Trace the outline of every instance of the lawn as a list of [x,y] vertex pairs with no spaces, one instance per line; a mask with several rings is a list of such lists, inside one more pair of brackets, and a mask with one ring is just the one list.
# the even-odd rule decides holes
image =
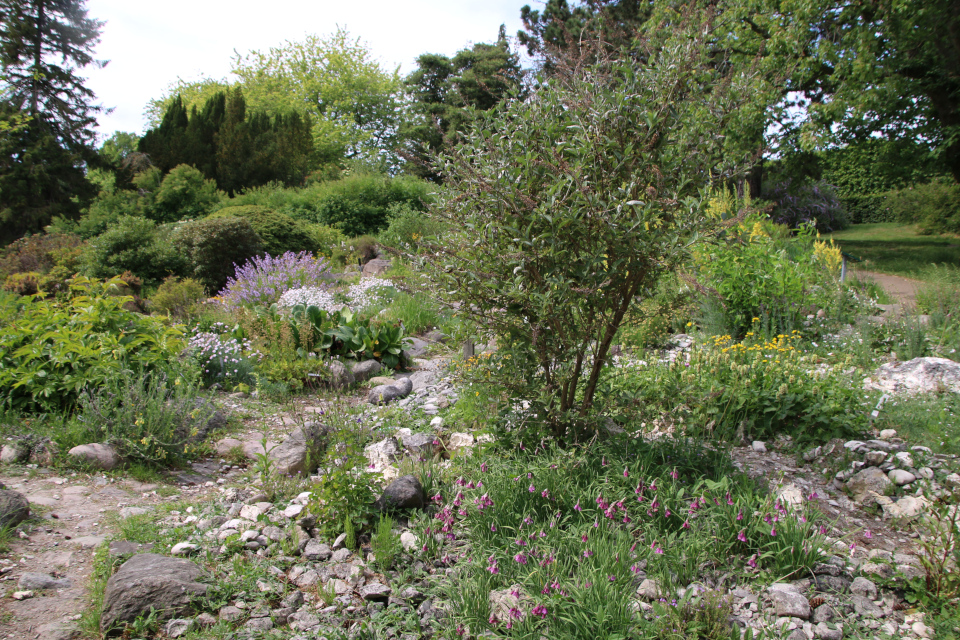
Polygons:
[[856,224],[845,230],[823,236],[835,241],[843,251],[865,261],[857,267],[866,270],[926,280],[931,264],[944,264],[960,268],[960,237],[954,236],[920,235],[915,226],[896,223]]

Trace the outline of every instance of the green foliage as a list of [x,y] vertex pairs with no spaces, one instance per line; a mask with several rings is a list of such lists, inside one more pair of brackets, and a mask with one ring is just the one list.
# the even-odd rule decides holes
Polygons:
[[444,318],[435,300],[424,293],[409,294],[401,292],[397,294],[389,304],[378,317],[381,321],[402,324],[405,333],[412,335],[419,335],[440,326]]
[[673,640],[679,637],[695,638],[699,640],[740,640],[740,632],[736,624],[731,625],[732,607],[732,600],[719,591],[707,591],[699,595],[692,596],[693,589],[689,589],[685,595],[678,601],[674,598],[671,602],[661,601],[653,603],[656,631],[654,637],[658,640]]
[[947,236],[933,236],[920,234],[914,225],[886,223],[857,224],[848,230],[830,234],[829,239],[833,240],[844,251],[864,261],[857,267],[870,271],[893,274],[923,280],[930,279],[930,267],[934,264],[960,264],[960,247],[954,238]]
[[344,517],[343,531],[345,535],[344,544],[347,549],[353,550],[357,550],[357,542],[356,531],[351,517],[348,515]]
[[2,287],[3,290],[21,296],[25,296],[37,294],[40,290],[40,282],[41,274],[34,272],[25,272],[11,275],[4,280]]
[[82,239],[74,235],[66,234],[37,234],[21,238],[0,250],[0,278],[17,273],[30,272],[46,273],[58,265],[74,266],[83,244]]
[[314,238],[306,226],[286,215],[272,211],[263,207],[248,205],[227,206],[214,213],[211,218],[235,217],[246,220],[261,239],[264,252],[273,256],[279,256],[289,251],[296,253],[304,251],[312,252],[315,246]]
[[212,209],[220,200],[221,196],[212,180],[205,179],[202,173],[190,165],[181,164],[172,169],[164,178],[153,199],[153,205],[148,216],[159,222],[174,222],[188,218],[202,217]]
[[886,195],[885,204],[893,218],[902,222],[911,222],[918,223],[922,234],[960,233],[960,185],[949,179],[937,179],[925,184],[921,184],[891,192]]
[[349,238],[376,232],[388,226],[388,217],[392,206],[405,205],[416,210],[421,210],[428,199],[428,183],[409,177],[389,178],[371,174],[349,176],[338,181],[327,183],[315,190],[314,220],[339,229]]
[[196,314],[197,304],[206,299],[206,293],[202,284],[196,280],[188,278],[182,280],[174,276],[165,279],[153,296],[149,299],[149,307],[151,311],[162,312],[180,321]]
[[381,572],[385,572],[391,570],[402,549],[399,536],[393,530],[395,522],[389,515],[381,514],[377,527],[371,538],[371,549],[376,559],[375,563]]
[[190,378],[175,374],[171,379],[162,373],[142,375],[119,370],[99,388],[87,388],[80,394],[76,412],[54,436],[63,450],[85,443],[107,443],[113,445],[121,456],[129,461],[137,461],[153,466],[166,466],[175,465],[196,450],[199,436],[215,410],[214,406],[197,398],[196,388]]
[[[345,357],[359,360],[376,359],[389,369],[397,369],[403,364],[404,330],[397,324],[384,323],[378,324],[363,319],[349,311],[327,311],[316,306],[295,305],[290,311],[289,318],[285,320],[294,343],[299,346],[304,355],[309,353],[320,354],[330,357]],[[269,313],[278,315],[273,307]]]
[[80,277],[72,283],[70,297],[62,301],[27,300],[18,302],[1,299],[0,347],[0,404],[20,410],[33,411],[56,411],[73,406],[82,392],[94,388],[105,387],[125,371],[140,375],[155,371],[170,371],[183,347],[180,330],[166,326],[158,319],[143,316],[123,308],[129,297],[110,294],[124,284],[118,278],[102,284]]
[[186,262],[185,275],[195,278],[205,286],[208,292],[220,291],[235,271],[236,265],[242,265],[251,258],[263,252],[263,242],[248,220],[234,217],[211,217],[189,222],[179,227],[173,235],[173,246]]
[[441,222],[406,204],[394,204],[389,207],[387,229],[379,234],[378,238],[381,243],[399,250],[417,253],[425,240],[442,236],[446,229]]
[[95,278],[109,278],[129,271],[149,284],[158,283],[172,274],[181,273],[184,268],[183,255],[171,244],[171,228],[158,225],[153,221],[142,217],[123,216],[105,232],[90,241],[83,256],[84,273]]
[[[511,103],[497,120],[478,122],[465,143],[451,151],[441,167],[449,193],[431,213],[448,224],[449,233],[426,252],[438,287],[495,336],[499,349],[510,353],[515,373],[507,384],[510,393],[537,403],[537,414],[561,437],[570,425],[584,423],[591,414],[597,384],[614,337],[635,299],[650,296],[661,277],[672,272],[687,259],[688,251],[715,224],[704,213],[699,191],[711,180],[711,172],[731,170],[733,151],[718,137],[704,135],[725,128],[727,115],[739,110],[738,127],[753,127],[766,91],[750,74],[721,69],[707,59],[712,28],[698,18],[682,19],[658,35],[658,44],[639,40],[629,61],[583,68],[581,60],[572,60],[529,100]],[[717,165],[718,153],[731,150],[730,164]]]
[[304,226],[313,239],[314,247],[314,252],[318,255],[330,258],[333,254],[334,250],[339,247],[345,238],[342,232],[337,229],[321,224],[307,224]]

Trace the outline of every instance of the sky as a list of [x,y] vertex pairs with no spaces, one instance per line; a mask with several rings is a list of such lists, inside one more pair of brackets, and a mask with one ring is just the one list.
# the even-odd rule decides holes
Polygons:
[[201,77],[224,78],[229,74],[230,62],[235,50],[242,54],[303,39],[306,34],[328,35],[340,25],[367,44],[374,57],[389,71],[399,66],[403,74],[413,71],[416,57],[426,52],[451,56],[472,43],[495,41],[500,24],[505,24],[508,35],[513,36],[521,28],[520,9],[525,3],[540,9],[538,0],[352,0],[272,0],[268,2],[245,0],[167,0],[161,4],[124,0],[87,0],[88,17],[105,21],[95,58],[110,61],[103,69],[86,68],[80,73],[87,77],[86,85],[95,92],[99,103],[115,111],[98,117],[101,140],[118,130],[142,134],[145,127],[144,108],[149,100],[161,96],[166,88],[178,78],[190,81]]

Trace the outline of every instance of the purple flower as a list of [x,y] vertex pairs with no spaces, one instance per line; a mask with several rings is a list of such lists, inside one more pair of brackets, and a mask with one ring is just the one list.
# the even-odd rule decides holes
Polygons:
[[224,289],[218,294],[224,305],[235,308],[250,305],[269,305],[279,300],[282,294],[290,290],[308,287],[324,290],[328,285],[328,267],[325,258],[315,258],[308,252],[295,253],[287,252],[275,258],[268,254],[262,257],[255,257],[243,265],[237,267],[234,277],[229,278]]
[[540,617],[541,619],[545,619],[548,614],[547,608],[541,604],[534,607],[531,611],[532,615]]

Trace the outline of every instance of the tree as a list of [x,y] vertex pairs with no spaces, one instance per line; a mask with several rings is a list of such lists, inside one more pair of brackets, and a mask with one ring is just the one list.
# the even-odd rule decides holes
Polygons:
[[103,109],[93,104],[94,95],[76,72],[87,65],[102,67],[106,62],[94,60],[93,53],[102,23],[88,17],[82,0],[0,0],[0,62],[4,71],[0,83],[0,100],[3,104],[3,121],[29,117],[29,122],[17,133],[5,139],[3,153],[0,157],[0,220],[3,224],[2,239],[12,239],[28,231],[37,231],[55,215],[77,215],[76,201],[92,195],[92,189],[83,187],[83,164],[98,161],[93,148],[95,115]]
[[437,181],[438,177],[429,166],[430,158],[441,151],[446,141],[452,141],[458,132],[465,130],[479,112],[489,111],[513,94],[521,97],[523,75],[516,55],[511,52],[502,25],[498,39],[494,44],[479,43],[458,52],[452,59],[438,54],[423,54],[417,58],[418,68],[407,77],[404,83],[411,100],[408,116],[401,125],[399,137],[406,142],[411,159],[410,170],[415,174]]
[[603,59],[604,43],[556,59],[553,73],[528,100],[511,102],[498,118],[478,121],[463,144],[449,151],[440,167],[447,189],[430,213],[446,223],[451,232],[426,252],[439,285],[483,331],[493,333],[499,346],[497,383],[507,386],[514,398],[531,400],[531,411],[559,437],[571,436],[565,429],[588,421],[613,338],[636,302],[652,295],[659,279],[685,261],[689,250],[716,224],[707,217],[701,195],[711,183],[738,177],[749,166],[750,156],[735,158],[723,133],[757,126],[743,114],[762,119],[765,106],[777,93],[759,74],[716,61],[708,44],[722,26],[713,9],[686,13],[660,26],[657,42],[638,39],[631,54],[613,62]]

